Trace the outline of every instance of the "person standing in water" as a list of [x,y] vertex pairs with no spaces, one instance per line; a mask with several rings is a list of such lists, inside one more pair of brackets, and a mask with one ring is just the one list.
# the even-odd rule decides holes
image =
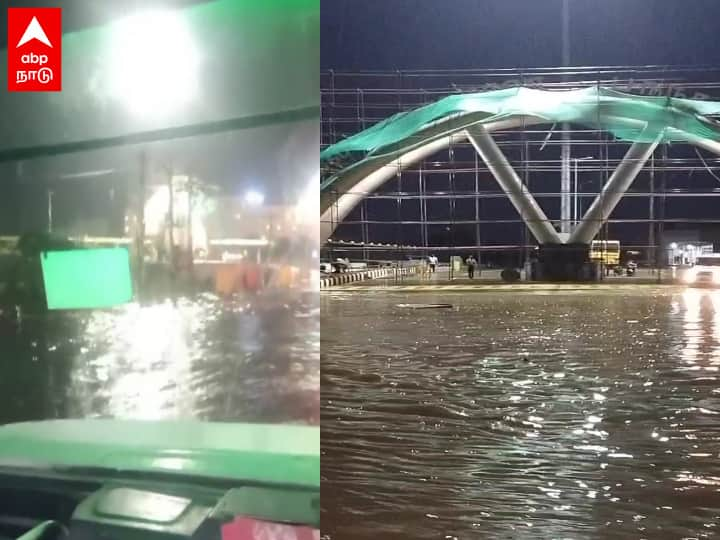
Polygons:
[[468,271],[468,275],[470,279],[474,278],[475,269],[477,265],[477,261],[472,254],[466,260],[467,267]]

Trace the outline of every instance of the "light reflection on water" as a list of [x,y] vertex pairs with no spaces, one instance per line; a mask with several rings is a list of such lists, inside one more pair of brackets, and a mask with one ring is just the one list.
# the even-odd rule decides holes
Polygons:
[[[426,538],[715,538],[720,521],[720,391],[716,374],[720,361],[720,291],[660,289],[632,293],[431,295],[427,294],[325,294],[322,299],[322,420],[323,530],[332,540]],[[396,304],[452,302],[455,310],[405,310]]]
[[0,390],[3,406],[0,410],[0,423],[55,418],[112,417],[142,419],[197,419],[217,421],[308,422],[317,424],[319,412],[319,314],[316,294],[290,296],[279,294],[226,302],[209,295],[143,306],[134,304],[113,310],[29,316],[19,325],[10,318],[0,318]]

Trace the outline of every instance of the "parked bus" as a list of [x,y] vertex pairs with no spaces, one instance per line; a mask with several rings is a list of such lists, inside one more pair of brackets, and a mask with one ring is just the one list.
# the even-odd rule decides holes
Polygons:
[[603,263],[602,264],[607,267],[616,267],[620,265],[620,241],[602,240],[595,240],[591,242],[590,257],[591,261]]

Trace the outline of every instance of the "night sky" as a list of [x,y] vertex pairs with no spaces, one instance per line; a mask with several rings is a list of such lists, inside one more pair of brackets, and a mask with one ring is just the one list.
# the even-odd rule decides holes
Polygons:
[[[561,65],[561,0],[324,0],[321,5],[322,29],[322,51],[321,64],[324,69],[349,70],[369,70],[524,67],[547,67]],[[710,0],[570,0],[571,33],[571,65],[720,64],[720,49],[717,45],[720,26],[720,1]]]

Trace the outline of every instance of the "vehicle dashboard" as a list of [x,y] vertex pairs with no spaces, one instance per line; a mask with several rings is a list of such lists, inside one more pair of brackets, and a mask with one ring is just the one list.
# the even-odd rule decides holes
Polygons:
[[319,490],[304,487],[265,485],[239,485],[235,482],[201,481],[192,478],[144,477],[103,477],[92,471],[69,474],[56,471],[45,471],[42,475],[33,470],[1,470],[0,475],[0,540],[89,540],[99,538],[106,540],[164,539],[223,540],[230,537],[222,533],[235,519],[244,518],[310,531],[319,528]]

